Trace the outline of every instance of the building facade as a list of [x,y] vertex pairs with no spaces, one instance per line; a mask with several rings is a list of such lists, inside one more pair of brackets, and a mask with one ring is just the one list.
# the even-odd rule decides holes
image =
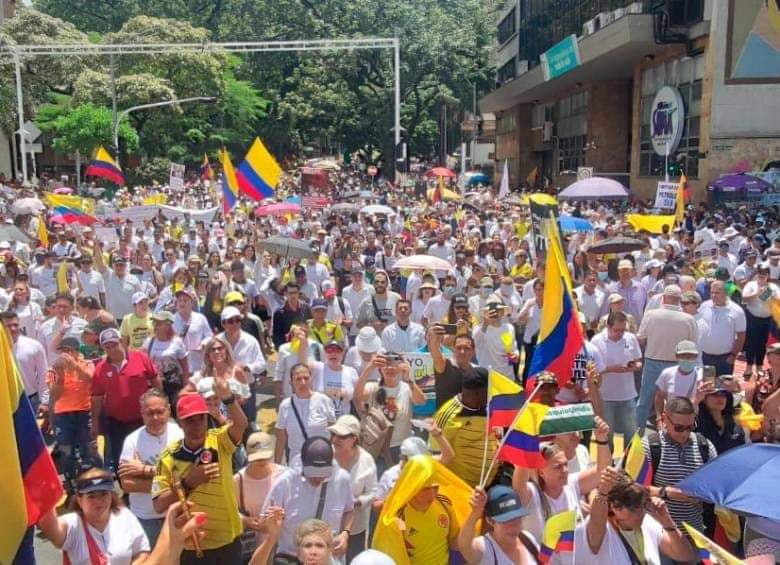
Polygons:
[[496,162],[508,159],[513,186],[542,184],[545,178],[562,187],[576,180],[578,173],[613,177],[625,184],[636,197],[653,198],[658,183],[669,172],[673,181],[684,170],[696,199],[703,199],[708,182],[729,171],[762,170],[780,158],[780,2],[773,0],[510,0],[500,9],[493,61],[497,69],[495,89],[480,100],[481,111],[496,113]]

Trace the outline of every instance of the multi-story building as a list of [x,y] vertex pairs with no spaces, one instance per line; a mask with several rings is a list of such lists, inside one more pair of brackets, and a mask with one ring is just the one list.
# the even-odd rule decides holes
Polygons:
[[696,198],[703,199],[707,183],[731,170],[761,170],[780,158],[780,0],[508,0],[500,10],[493,61],[497,69],[495,89],[480,100],[480,111],[496,113],[496,162],[508,159],[513,186],[545,178],[562,187],[575,181],[579,167],[592,168],[593,174],[616,177],[640,197],[651,198],[667,171],[685,171]]

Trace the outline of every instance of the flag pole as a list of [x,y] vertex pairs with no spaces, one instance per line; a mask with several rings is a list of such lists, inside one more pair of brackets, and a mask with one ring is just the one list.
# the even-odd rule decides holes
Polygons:
[[[497,461],[499,452],[504,445],[510,433],[504,433],[504,434],[492,459],[487,471],[480,481],[479,488],[484,488],[485,483]],[[537,383],[530,395],[528,396],[513,420],[511,425],[508,429],[512,430],[515,426],[518,420],[541,387],[542,383]]]
[[490,417],[488,413],[485,422],[485,436],[483,450],[483,454],[481,472],[479,484],[482,485],[485,477],[485,468],[486,464],[489,439],[489,435],[491,431],[490,424]]

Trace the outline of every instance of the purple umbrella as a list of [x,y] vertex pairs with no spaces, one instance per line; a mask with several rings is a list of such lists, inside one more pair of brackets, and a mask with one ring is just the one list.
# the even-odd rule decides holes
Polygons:
[[742,173],[724,175],[711,183],[707,187],[708,191],[727,193],[758,193],[769,192],[773,190],[772,184],[758,177]]
[[600,177],[591,177],[586,179],[580,180],[570,185],[558,194],[559,199],[580,200],[613,199],[628,199],[628,190],[619,182],[608,178]]

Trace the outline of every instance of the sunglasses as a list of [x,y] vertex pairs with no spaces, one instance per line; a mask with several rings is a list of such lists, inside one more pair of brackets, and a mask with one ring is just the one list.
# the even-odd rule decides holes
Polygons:
[[687,425],[677,424],[673,422],[670,422],[670,426],[675,432],[680,433],[690,432],[694,430],[695,425]]
[[224,321],[223,324],[234,324],[239,323],[241,322],[241,318],[231,318],[229,319]]

